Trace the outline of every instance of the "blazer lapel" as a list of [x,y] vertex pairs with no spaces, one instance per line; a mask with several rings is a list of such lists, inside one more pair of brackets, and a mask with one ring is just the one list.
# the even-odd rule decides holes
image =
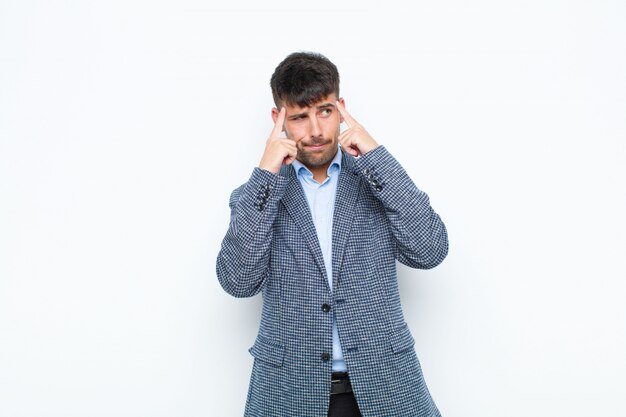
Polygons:
[[335,202],[332,230],[332,258],[333,280],[333,288],[337,288],[339,273],[341,269],[347,239],[350,234],[353,223],[354,213],[354,207],[358,199],[360,187],[360,180],[357,172],[353,171],[354,167],[354,158],[343,153],[342,166],[340,173]]
[[290,165],[281,167],[281,175],[288,178],[288,183],[286,191],[281,200],[289,214],[300,230],[305,241],[311,252],[326,285],[329,290],[327,275],[319,242],[316,231],[306,197],[296,176],[294,168]]

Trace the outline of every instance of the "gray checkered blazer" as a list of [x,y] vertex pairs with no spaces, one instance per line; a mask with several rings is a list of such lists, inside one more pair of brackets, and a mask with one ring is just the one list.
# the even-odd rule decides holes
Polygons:
[[[284,165],[279,175],[255,168],[248,182],[235,190],[230,198],[231,220],[217,259],[217,276],[224,290],[235,297],[249,297],[261,292],[263,296],[263,308],[258,336],[250,351],[254,361],[244,416],[261,417],[321,417],[327,415],[330,394],[332,338],[332,313],[335,314],[342,348],[356,399],[364,417],[432,417],[441,416],[429,393],[414,348],[414,340],[403,317],[397,283],[396,260],[411,267],[425,269],[437,266],[447,256],[448,244],[446,227],[431,207],[427,195],[415,186],[405,171],[382,145],[357,159],[344,153],[337,191],[332,233],[333,293],[329,288],[321,250],[305,195],[292,167]],[[330,305],[332,309],[322,308],[323,303]]]

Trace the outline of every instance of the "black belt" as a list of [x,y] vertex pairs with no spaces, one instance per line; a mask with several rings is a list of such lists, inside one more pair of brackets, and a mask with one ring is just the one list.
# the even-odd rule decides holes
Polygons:
[[346,372],[333,372],[331,382],[331,395],[346,393],[351,393],[352,389],[350,381]]

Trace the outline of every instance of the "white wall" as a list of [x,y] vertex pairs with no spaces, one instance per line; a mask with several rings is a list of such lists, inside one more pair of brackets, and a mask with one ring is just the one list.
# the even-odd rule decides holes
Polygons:
[[271,129],[269,77],[280,60],[295,50],[321,51],[338,65],[342,78],[342,93],[352,114],[401,161],[447,224],[451,246],[449,257],[439,268],[424,272],[402,268],[400,279],[405,311],[431,392],[445,417],[624,416],[626,384],[626,220],[626,3],[618,1],[430,2],[252,2],[235,5],[226,1],[129,1],[0,1],[0,417],[241,416],[252,362],[247,350],[256,336],[260,299],[233,299],[220,290],[215,273],[215,259],[227,225],[229,192],[249,177]]

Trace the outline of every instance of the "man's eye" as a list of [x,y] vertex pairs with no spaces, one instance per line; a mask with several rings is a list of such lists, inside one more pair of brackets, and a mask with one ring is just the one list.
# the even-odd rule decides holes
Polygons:
[[332,110],[330,109],[323,109],[321,112],[322,116],[326,117],[331,115],[332,114]]

